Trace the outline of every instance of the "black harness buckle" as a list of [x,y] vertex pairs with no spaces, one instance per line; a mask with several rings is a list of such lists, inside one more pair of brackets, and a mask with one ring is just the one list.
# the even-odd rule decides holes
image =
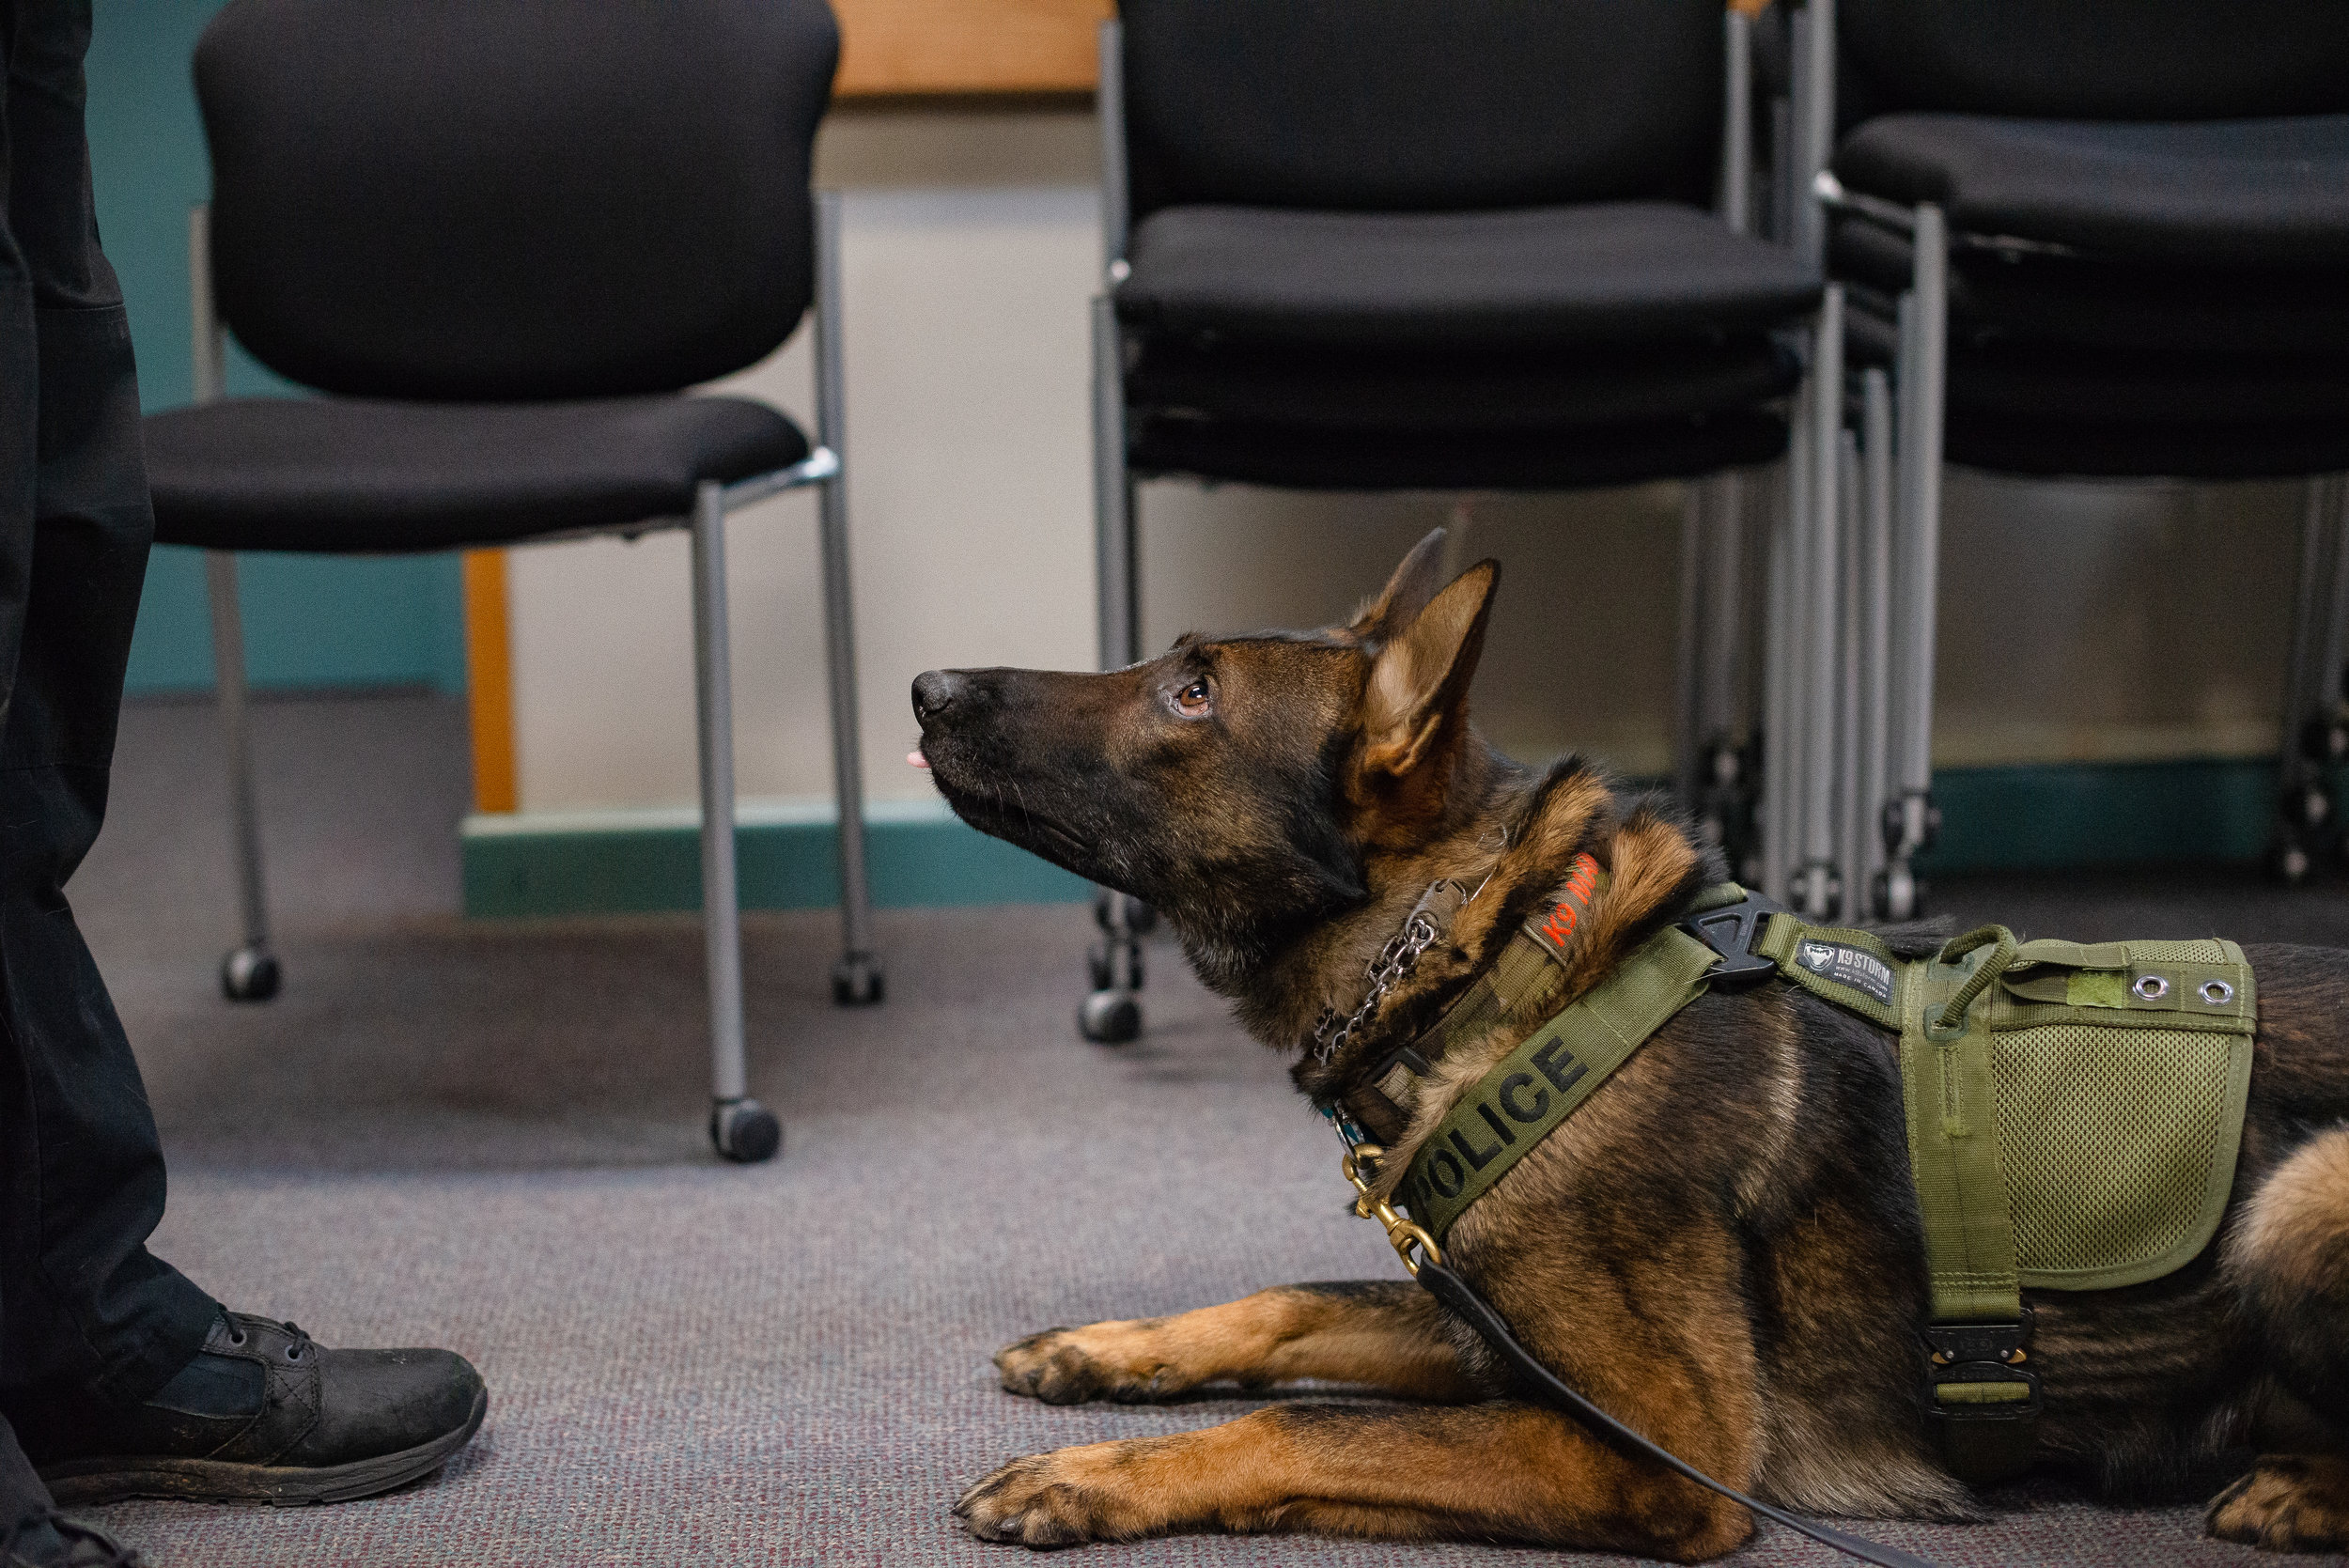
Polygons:
[[[2036,1423],[2045,1405],[2039,1373],[2026,1364],[2033,1320],[2027,1306],[2019,1322],[2011,1324],[1939,1324],[1924,1327],[1927,1408],[1940,1437],[1944,1459],[1954,1473],[1972,1483],[1986,1483],[2017,1475],[2030,1465],[2035,1451]],[[1944,1401],[1942,1389],[1962,1385],[1978,1390],[1972,1400]],[[1983,1399],[1980,1390],[2015,1389],[2019,1392]]]
[[1718,956],[1716,964],[1703,978],[1715,989],[1740,989],[1778,974],[1778,963],[1752,951],[1772,915],[1788,912],[1783,906],[1761,894],[1749,892],[1741,902],[1697,913],[1679,923],[1680,928],[1710,948]]

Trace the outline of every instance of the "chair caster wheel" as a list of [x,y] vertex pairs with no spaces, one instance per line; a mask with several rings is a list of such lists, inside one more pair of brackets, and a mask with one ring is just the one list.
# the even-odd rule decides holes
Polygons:
[[1080,1032],[1086,1040],[1098,1044],[1118,1045],[1134,1041],[1141,1032],[1142,1015],[1138,1000],[1128,991],[1101,990],[1089,994],[1081,1004],[1078,1017]]
[[265,947],[256,944],[237,948],[226,955],[221,968],[221,984],[225,997],[233,1001],[263,1001],[273,998],[279,991],[282,977],[278,960]]
[[761,1163],[774,1157],[782,1142],[782,1129],[778,1118],[754,1098],[714,1102],[709,1126],[710,1137],[718,1153],[731,1162],[745,1164]]
[[1921,920],[1926,917],[1927,886],[1906,866],[1878,872],[1872,891],[1875,916],[1887,922],[1903,923]]
[[885,986],[883,970],[876,957],[866,953],[852,953],[843,957],[832,970],[832,999],[837,1006],[860,1006],[877,1004],[883,1000]]

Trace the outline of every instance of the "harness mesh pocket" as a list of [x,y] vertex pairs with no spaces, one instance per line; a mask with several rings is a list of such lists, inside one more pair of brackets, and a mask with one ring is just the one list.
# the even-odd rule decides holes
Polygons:
[[2210,939],[2174,941],[2129,941],[2126,946],[2132,958],[2143,964],[2214,963],[2226,961],[2228,955],[2224,944]]
[[[1991,1048],[1999,1140],[2021,1282],[2045,1288],[2106,1289],[2158,1277],[2192,1258],[2214,1234],[2231,1188],[2249,1070],[2250,1042],[2247,1034],[2058,1023],[1999,1032]],[[2210,943],[2131,944],[2153,962],[2203,960]],[[2144,950],[2174,946],[2175,955]]]

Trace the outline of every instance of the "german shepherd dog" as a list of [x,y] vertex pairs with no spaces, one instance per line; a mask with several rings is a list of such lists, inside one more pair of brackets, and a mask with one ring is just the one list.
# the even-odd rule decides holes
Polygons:
[[[913,686],[924,761],[964,820],[1161,910],[1200,975],[1264,1043],[1295,1051],[1327,1008],[1347,1017],[1364,1000],[1366,965],[1439,877],[1479,893],[1328,1062],[1299,1050],[1293,1079],[1328,1102],[1463,991],[1588,852],[1612,874],[1568,948],[1570,998],[1685,909],[1724,870],[1673,808],[1571,756],[1537,773],[1496,753],[1470,726],[1468,697],[1500,571],[1488,559],[1443,585],[1433,535],[1346,626],[1215,639],[1187,634],[1160,657],[1106,675],[995,669],[925,673]],[[1453,1226],[1444,1253],[1550,1370],[1685,1460],[1779,1506],[1826,1514],[1967,1518],[1973,1509],[1929,1443],[1920,1348],[1928,1286],[1891,1037],[1797,987],[1780,981],[1691,1003]],[[1384,1389],[1411,1402],[1384,1407],[1283,1402],[1188,1435],[1067,1448],[1009,1463],[967,1489],[955,1510],[978,1537],[1041,1546],[1198,1529],[1502,1540],[1703,1560],[1738,1546],[1753,1527],[1746,1510],[1596,1439],[1569,1417],[1524,1399],[1483,1341],[1423,1290],[1395,1281],[1290,1285],[1180,1315],[1041,1331],[995,1357],[1004,1389],[1050,1403],[1158,1400],[1220,1382],[1250,1389],[1309,1378]],[[2117,1493],[2174,1486],[2196,1458],[2251,1446],[2257,1462],[2209,1506],[2213,1534],[2283,1551],[2349,1547],[2349,953],[2253,948],[2261,1001],[2250,1102],[2229,1213],[2201,1258],[2159,1281],[2103,1293],[2029,1293],[2046,1395],[2039,1453]],[[1454,1098],[1531,1032],[1506,1028],[1452,1049],[1407,1126],[1376,1127],[1387,1191]]]

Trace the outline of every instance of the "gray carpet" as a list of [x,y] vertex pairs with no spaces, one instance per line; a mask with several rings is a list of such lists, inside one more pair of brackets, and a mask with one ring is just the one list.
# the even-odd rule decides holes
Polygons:
[[[836,1012],[826,998],[834,928],[824,914],[753,917],[747,936],[753,1088],[786,1117],[786,1153],[769,1167],[722,1168],[707,1150],[698,928],[687,918],[469,926],[458,919],[453,823],[465,802],[462,710],[443,698],[273,702],[260,708],[262,777],[288,989],[263,1009],[219,1001],[211,970],[230,933],[216,749],[205,706],[139,705],[127,715],[113,823],[72,892],[142,1057],[173,1165],[173,1203],[157,1249],[237,1307],[293,1318],[331,1343],[445,1343],[475,1360],[493,1390],[482,1437],[438,1479],[375,1502],[283,1513],[133,1503],[102,1517],[165,1568],[255,1564],[1019,1563],[1019,1551],[969,1541],[946,1512],[959,1486],[1006,1457],[1056,1445],[1207,1425],[1252,1406],[1237,1396],[1154,1408],[1047,1408],[997,1390],[987,1357],[1006,1340],[1046,1325],[1185,1309],[1291,1280],[1395,1275],[1376,1228],[1342,1217],[1334,1142],[1287,1088],[1278,1061],[1239,1035],[1168,952],[1155,955],[1146,1040],[1114,1052],[1080,1043],[1069,1022],[1087,912],[1075,907],[885,914],[891,1000],[880,1010]],[[2323,890],[2281,899],[2241,876],[2198,873],[2164,906],[2168,877],[2046,878],[1952,885],[1948,904],[2079,938],[2196,931],[2349,938],[2349,896]],[[2253,1563],[2258,1554],[2201,1541],[2194,1507],[2108,1511],[2050,1483],[2000,1494],[1991,1521],[1969,1529],[1871,1528],[1950,1563]],[[1496,1548],[1187,1538],[1083,1551],[1087,1564],[1521,1564],[1555,1555]],[[1734,1560],[1771,1565],[1841,1560],[1774,1531]]]

